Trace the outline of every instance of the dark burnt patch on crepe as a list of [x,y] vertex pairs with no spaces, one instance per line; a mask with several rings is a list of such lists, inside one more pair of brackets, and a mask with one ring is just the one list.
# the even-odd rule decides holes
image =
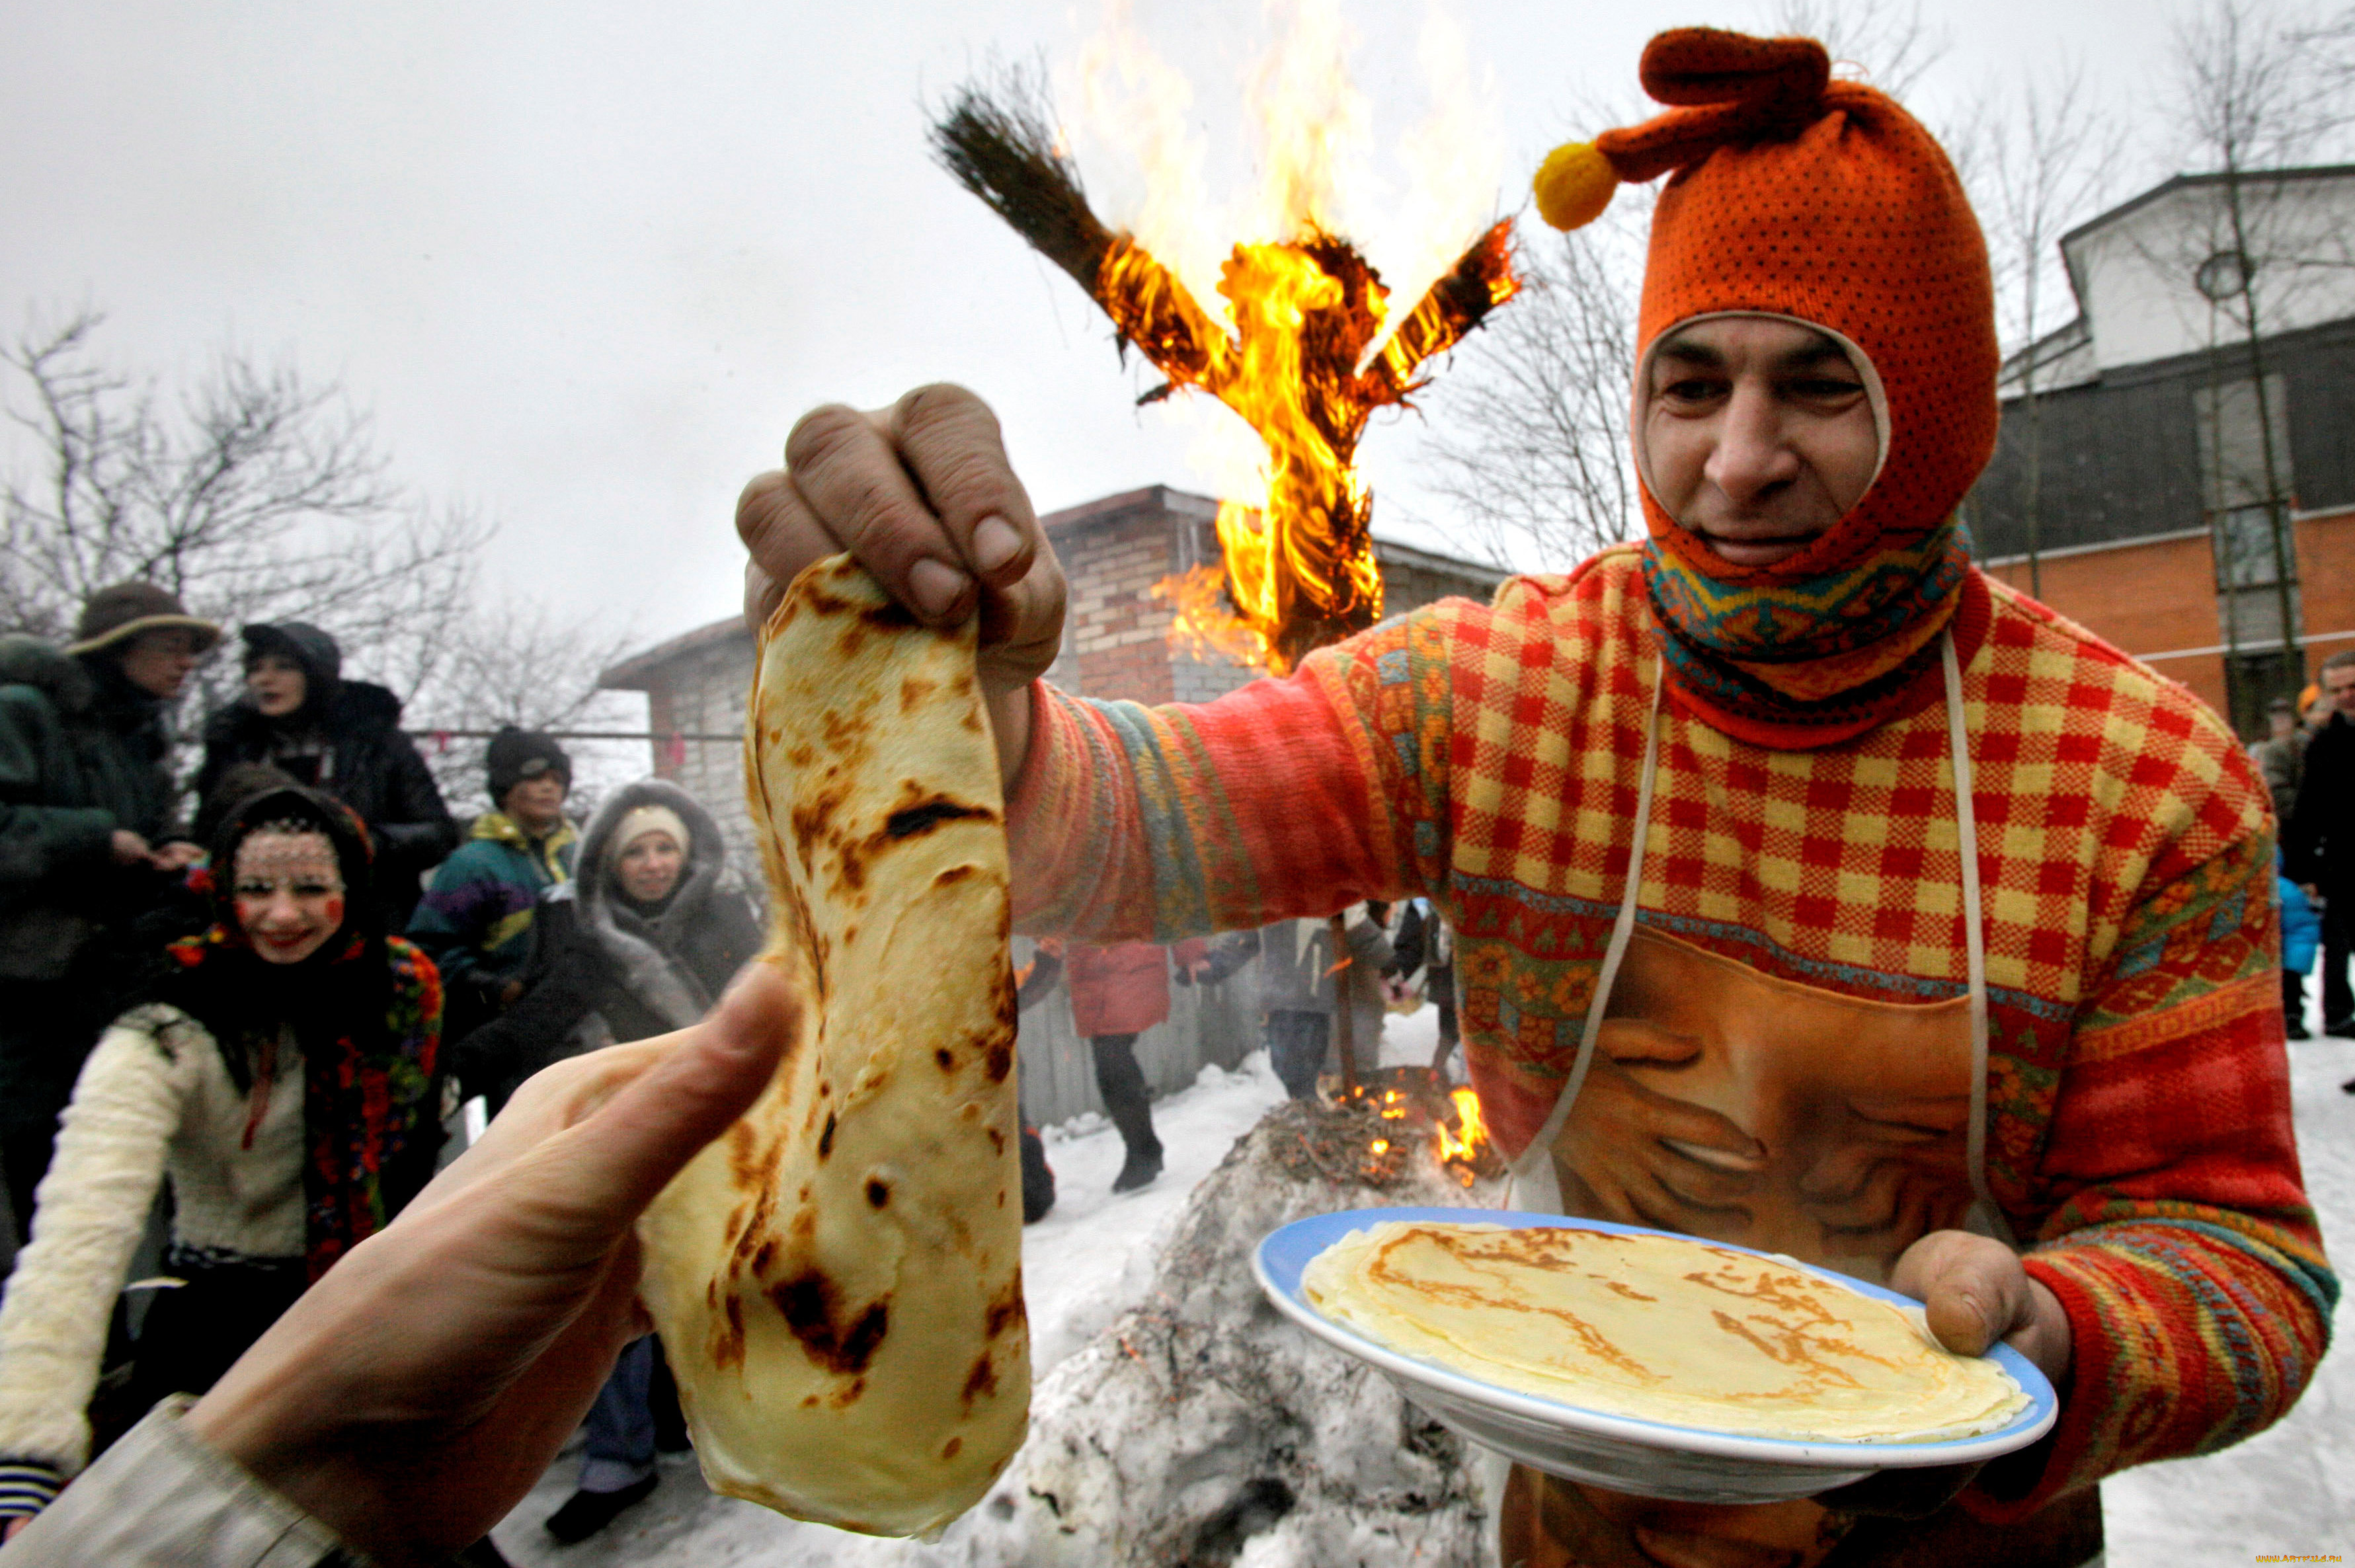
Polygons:
[[837,1374],[855,1377],[864,1373],[890,1331],[890,1292],[855,1310],[846,1307],[834,1282],[821,1269],[810,1268],[769,1288],[768,1296],[813,1362]]
[[943,795],[916,805],[894,810],[886,820],[885,832],[890,839],[902,840],[929,833],[946,821],[971,819],[996,821],[999,813],[988,807],[958,801]]

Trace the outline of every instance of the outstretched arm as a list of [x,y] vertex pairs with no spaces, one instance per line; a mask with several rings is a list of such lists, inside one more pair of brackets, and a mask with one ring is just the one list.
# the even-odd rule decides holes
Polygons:
[[[756,965],[707,1022],[667,1037],[575,1058],[534,1078],[478,1142],[391,1225],[356,1248],[294,1306],[167,1435],[145,1427],[118,1449],[161,1459],[172,1471],[129,1485],[104,1459],[9,1547],[9,1562],[186,1561],[195,1539],[158,1539],[174,1523],[217,1541],[257,1526],[299,1537],[305,1516],[385,1565],[432,1564],[481,1536],[532,1486],[588,1407],[622,1346],[646,1328],[637,1302],[637,1215],[694,1154],[742,1114],[770,1079],[788,1033],[792,997],[773,969]],[[169,1520],[138,1518],[161,1490],[175,1509]],[[149,1554],[133,1560],[123,1546],[135,1541]]]

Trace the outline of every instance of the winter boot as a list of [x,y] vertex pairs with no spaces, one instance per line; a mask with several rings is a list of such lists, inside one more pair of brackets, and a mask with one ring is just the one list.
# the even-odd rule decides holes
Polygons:
[[1146,1085],[1133,1051],[1135,1034],[1098,1036],[1091,1039],[1099,1090],[1108,1114],[1121,1134],[1126,1152],[1124,1167],[1112,1188],[1115,1194],[1140,1189],[1156,1179],[1163,1168],[1163,1149],[1154,1130]]
[[651,1497],[658,1483],[658,1476],[648,1476],[616,1491],[577,1491],[545,1521],[545,1529],[559,1542],[572,1545],[605,1529],[620,1513]]
[[1036,1130],[1026,1123],[1020,1130],[1020,1154],[1023,1190],[1023,1216],[1025,1224],[1034,1223],[1051,1211],[1055,1200],[1055,1177],[1047,1161],[1041,1138]]

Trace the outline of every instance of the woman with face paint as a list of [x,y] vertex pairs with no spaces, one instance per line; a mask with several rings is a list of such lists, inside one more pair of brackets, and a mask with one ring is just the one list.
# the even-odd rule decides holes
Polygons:
[[441,985],[431,963],[402,939],[384,934],[370,888],[371,850],[364,827],[344,805],[312,790],[284,786],[252,796],[230,814],[212,846],[209,926],[167,946],[139,1002],[115,1020],[80,1073],[0,1317],[0,1518],[10,1531],[42,1508],[90,1456],[89,1406],[107,1340],[111,1311],[160,1183],[169,1182],[175,1212],[162,1288],[146,1315],[133,1371],[133,1401],[139,1409],[173,1392],[203,1392],[313,1281],[386,1221],[430,1175],[438,1134],[429,1104],[440,1034]]

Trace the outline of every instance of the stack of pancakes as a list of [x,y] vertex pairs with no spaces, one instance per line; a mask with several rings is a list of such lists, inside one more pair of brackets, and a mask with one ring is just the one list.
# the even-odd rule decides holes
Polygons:
[[1391,1348],[1497,1387],[1610,1414],[1754,1437],[1834,1442],[1932,1442],[1987,1433],[2009,1424],[2030,1402],[2020,1385],[1993,1360],[1953,1354],[1932,1340],[1919,1316],[1787,1262],[1673,1236],[1564,1228],[1511,1229],[1493,1224],[1384,1221],[1348,1235],[1312,1261],[1303,1275],[1304,1294],[1321,1314]]

